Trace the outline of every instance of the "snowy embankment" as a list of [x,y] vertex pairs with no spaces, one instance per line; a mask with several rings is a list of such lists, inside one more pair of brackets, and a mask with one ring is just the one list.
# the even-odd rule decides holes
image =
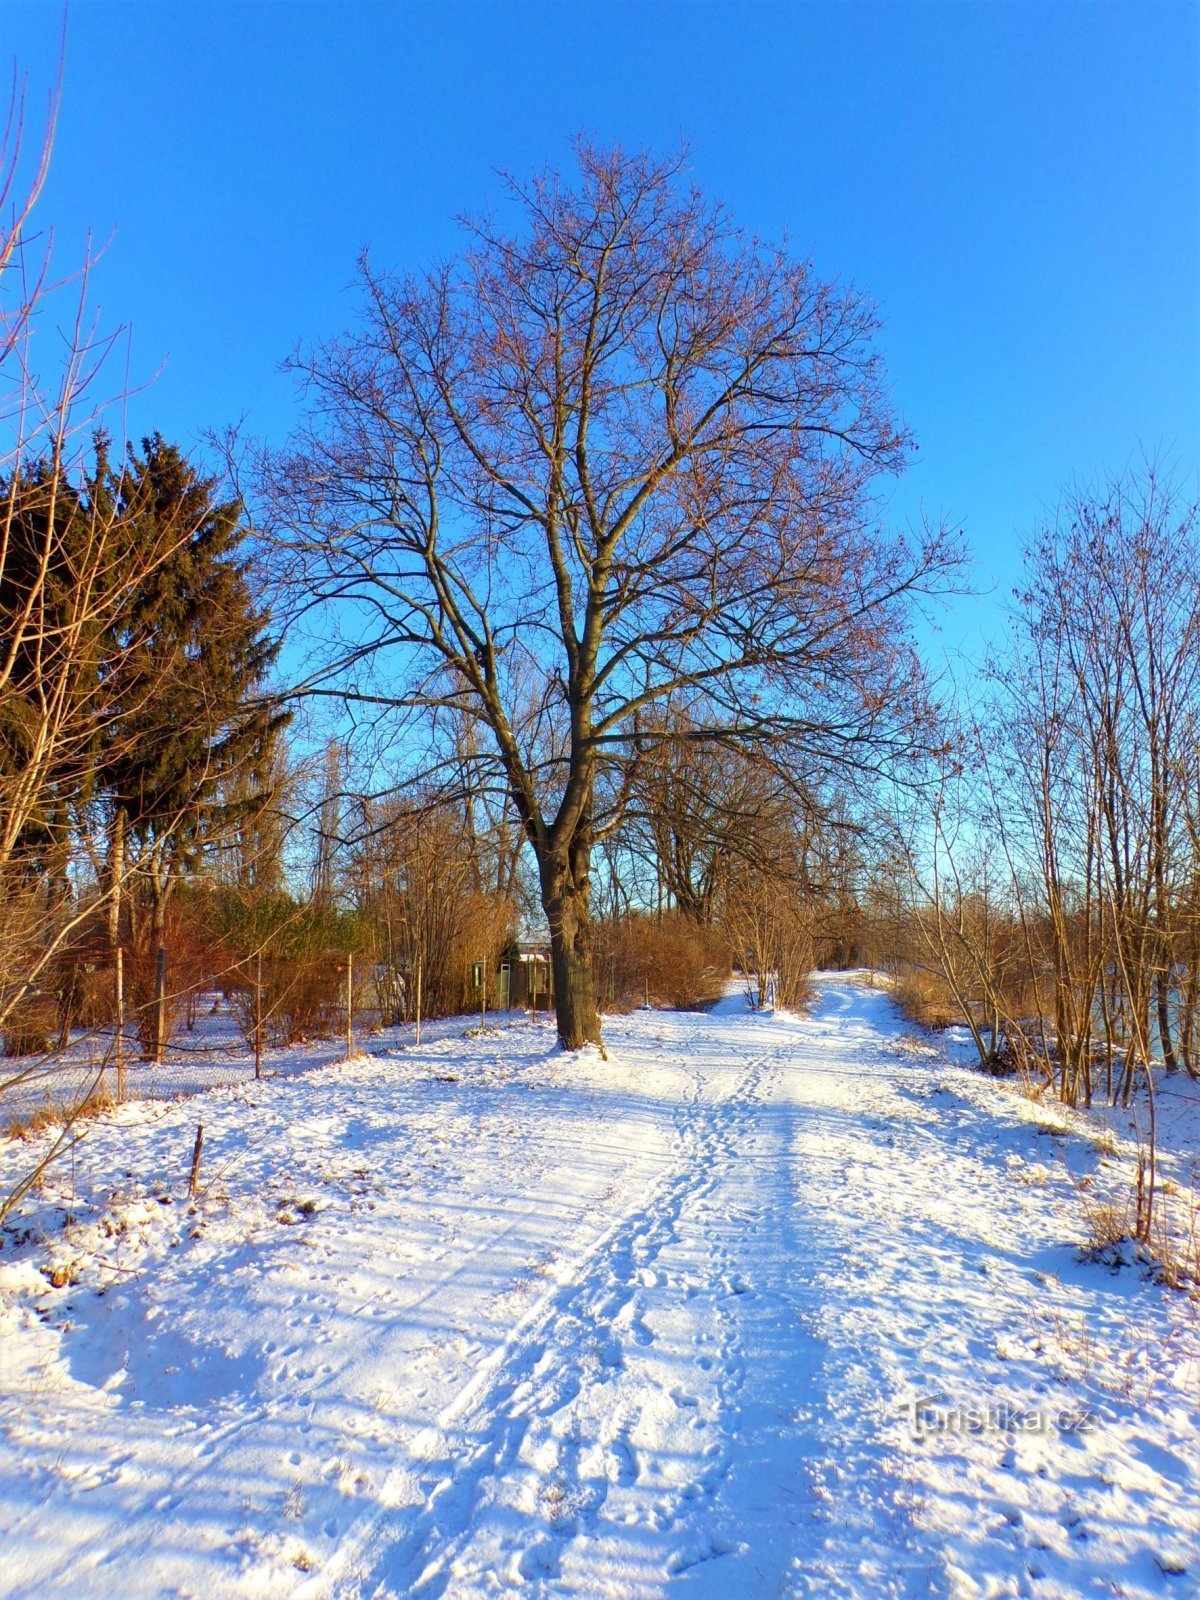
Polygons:
[[[168,1104],[136,1104],[98,1121],[5,1238],[0,1256],[0,1594],[78,1596],[626,1596],[808,1597],[1178,1595],[1200,1594],[1200,1347],[1195,1304],[1142,1274],[1079,1261],[1082,1215],[1059,1139],[1029,1103],[904,1041],[893,1004],[859,978],[827,975],[810,1018],[750,1015],[734,997],[709,1016],[641,1013],[606,1025],[612,1060],[558,1055],[548,1026],[528,1026]],[[207,1141],[195,1208],[185,1198],[192,1138],[202,1117]],[[33,1148],[0,1146],[0,1182]]]

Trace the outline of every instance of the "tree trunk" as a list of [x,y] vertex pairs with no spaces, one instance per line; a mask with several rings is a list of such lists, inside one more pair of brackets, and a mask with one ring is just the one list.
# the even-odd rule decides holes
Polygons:
[[1170,975],[1173,969],[1169,963],[1166,971],[1160,970],[1156,973],[1155,980],[1158,1027],[1166,1074],[1175,1074],[1178,1070],[1178,1061],[1174,1048],[1170,1012]]
[[155,963],[155,986],[153,1040],[153,1060],[159,1065],[164,1061],[169,1031],[169,1011],[167,997],[167,905],[173,881],[169,869],[159,860],[151,873],[152,911],[151,947]]
[[115,950],[120,943],[122,898],[126,871],[126,845],[127,817],[124,807],[118,803],[113,814],[110,835],[106,878],[109,897],[107,909],[108,936],[110,947]]
[[543,907],[549,923],[556,1015],[560,1044],[571,1051],[600,1041],[600,1024],[594,996],[588,903],[589,891],[587,869],[573,871],[567,863],[550,857],[539,864]]

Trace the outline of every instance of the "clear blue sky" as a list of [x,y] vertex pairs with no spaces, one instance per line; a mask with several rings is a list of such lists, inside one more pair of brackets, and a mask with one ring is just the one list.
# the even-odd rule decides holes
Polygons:
[[[131,406],[131,432],[154,426],[186,443],[246,413],[254,432],[285,432],[292,396],[276,366],[294,341],[334,331],[353,314],[347,287],[364,244],[385,263],[416,265],[455,246],[454,214],[487,201],[498,165],[519,171],[568,158],[572,133],[663,149],[688,141],[695,179],[755,230],[789,237],[826,272],[851,279],[878,299],[895,399],[922,446],[893,507],[901,518],[925,509],[963,521],[989,599],[956,605],[944,638],[969,644],[1015,580],[1018,545],[1067,479],[1122,465],[1139,447],[1162,452],[1190,477],[1200,468],[1200,8],[1191,3],[1026,0],[1022,3],[707,3],[413,4],[75,0],[69,16],[62,115],[42,220],[52,222],[64,264],[91,231],[112,241],[95,283],[106,321],[132,324],[134,376],[161,375]],[[61,15],[54,0],[0,0],[0,59],[14,57],[39,93],[54,79]]]

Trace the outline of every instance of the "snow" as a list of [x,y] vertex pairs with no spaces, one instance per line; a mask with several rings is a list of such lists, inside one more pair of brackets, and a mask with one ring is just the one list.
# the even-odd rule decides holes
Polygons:
[[[1034,1123],[1043,1135],[1068,1138],[1058,1155],[1080,1190],[1084,1209],[1108,1206],[1122,1213],[1132,1233],[1135,1217],[1134,1193],[1139,1156],[1145,1157],[1149,1147],[1150,1107],[1144,1081],[1128,1106],[1109,1104],[1106,1085],[1098,1081],[1092,1107],[1069,1108],[1058,1101],[1053,1091],[1038,1083],[1027,1094],[1017,1078],[998,1080],[1017,1097],[1011,1112]],[[1181,1070],[1168,1074],[1160,1061],[1154,1064],[1155,1182],[1153,1237],[1156,1254],[1189,1264],[1193,1278],[1200,1263],[1200,1083]],[[942,1038],[942,1053],[949,1062],[975,1064],[976,1055],[966,1028],[952,1028]],[[962,1081],[966,1091],[988,1101],[994,1097],[972,1073]]]
[[[129,1099],[164,1099],[229,1085],[252,1083],[256,1077],[254,1051],[242,1035],[233,1014],[218,995],[206,996],[195,1031],[178,1025],[159,1063],[143,1060],[134,1030],[127,1029],[125,1097]],[[103,1029],[75,1034],[66,1050],[0,1065],[0,1105],[6,1122],[26,1117],[48,1105],[75,1106],[94,1092],[115,1100],[118,1086],[113,1032]],[[344,1060],[347,1052],[344,1029],[334,1036],[263,1049],[262,1077],[292,1076]],[[366,1026],[355,1026],[355,1046],[382,1055],[408,1046],[415,1040],[415,1025],[403,1024],[387,1028],[372,1027],[369,1013]],[[479,1024],[479,1012],[422,1022],[422,1041],[459,1037]]]
[[[609,1056],[558,1053],[549,1024],[527,1022],[180,1100],[134,1103],[98,1119],[12,1222],[0,1251],[0,1594],[35,1596],[613,1596],[987,1597],[1194,1596],[1200,1593],[1200,1338],[1196,1303],[1144,1272],[1083,1260],[1079,1162],[1099,1155],[1069,1124],[907,1036],[893,1003],[862,974],[823,975],[809,1016],[751,1014],[736,994],[707,1014],[640,1012],[605,1023]],[[196,1202],[185,1191],[197,1121],[207,1135]],[[0,1184],[40,1147],[0,1143]]]

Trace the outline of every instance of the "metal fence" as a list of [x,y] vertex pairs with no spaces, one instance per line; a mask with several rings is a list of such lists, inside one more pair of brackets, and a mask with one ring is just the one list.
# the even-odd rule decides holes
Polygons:
[[174,970],[169,949],[160,946],[150,958],[118,951],[80,965],[57,986],[28,990],[11,1013],[0,1068],[0,1119],[18,1119],[47,1104],[72,1104],[91,1096],[119,1103],[130,1098],[158,1097],[222,1083],[239,1082],[353,1053],[357,1034],[378,1030],[382,1014],[369,975],[355,975],[353,958],[336,954],[294,962],[259,957],[229,965],[216,975]]
[[[0,1071],[0,1130],[42,1114],[68,1114],[92,1098],[97,1104],[167,1096],[305,1070],[355,1054],[368,1039],[377,1047],[421,1042],[421,967],[401,976],[344,953],[281,959],[264,954],[226,963],[218,973],[194,958],[174,960],[168,947],[151,952],[108,951],[77,965],[54,987],[28,991],[6,1029]],[[523,958],[514,983],[508,961],[481,971],[474,995],[482,1016],[515,1010],[547,1013],[550,1002],[546,974]]]

